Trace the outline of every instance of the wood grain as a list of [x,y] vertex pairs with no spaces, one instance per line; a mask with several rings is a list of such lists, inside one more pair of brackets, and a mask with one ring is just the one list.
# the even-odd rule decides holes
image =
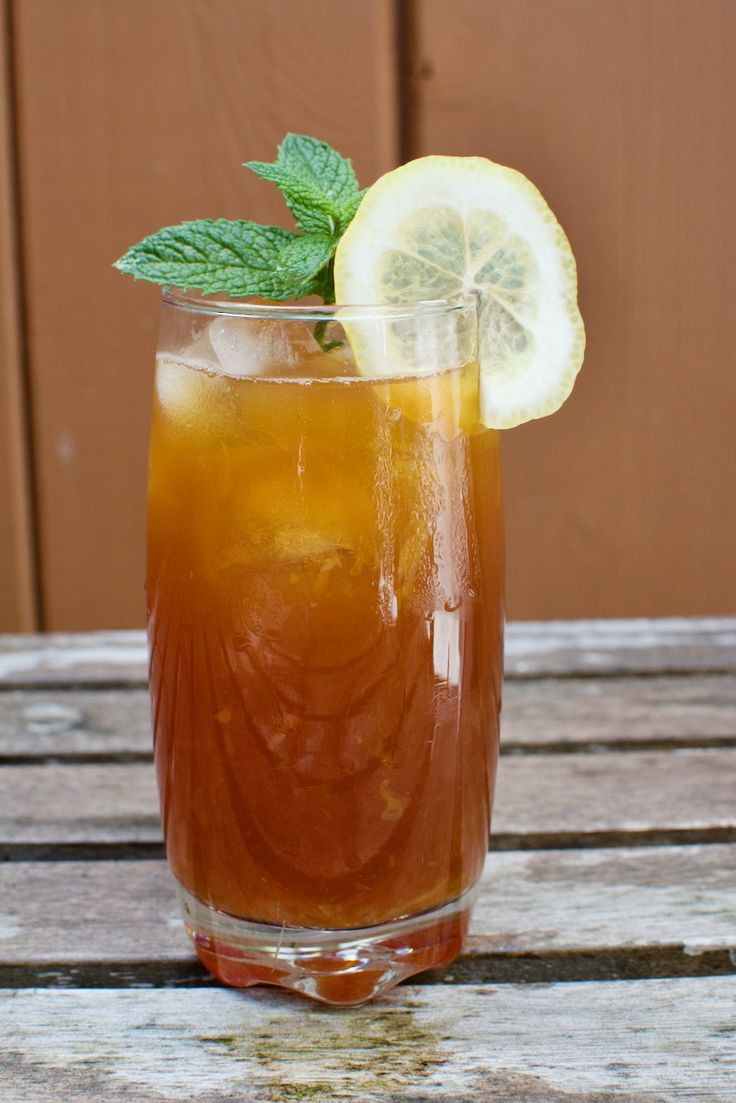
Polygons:
[[[614,748],[623,749],[736,744],[736,679],[733,675],[634,678],[507,680],[502,717],[502,754]],[[0,761],[27,762],[50,758],[78,761],[94,758],[120,760],[126,756],[150,757],[152,750],[149,696],[144,689],[97,690],[58,689],[5,691],[0,702]]]
[[504,651],[507,671],[511,677],[642,674],[706,670],[736,670],[736,617],[715,617],[709,618],[666,617],[655,619],[633,618],[625,619],[525,622],[510,622]]
[[[604,955],[614,949],[636,951],[636,969],[694,970],[704,956],[720,951],[729,970],[727,951],[733,945],[736,916],[736,891],[732,871],[736,865],[736,845],[501,853],[488,857],[463,962],[448,971],[466,977],[504,965],[510,976],[523,980],[530,956],[545,958],[548,974],[568,968],[571,954]],[[99,983],[114,985],[113,976],[131,964],[196,963],[196,957],[183,928],[172,878],[164,862],[15,862],[0,864],[0,892],[3,902],[0,923],[0,987],[8,983],[8,966],[27,966],[26,983],[68,983],[79,975],[79,965],[99,964]],[[589,955],[587,976],[595,974],[596,962]]]
[[27,408],[21,297],[20,243],[18,231],[18,199],[15,176],[16,162],[10,24],[7,5],[0,2],[0,516],[2,523],[0,542],[0,631],[31,631],[38,627],[33,530],[29,443],[26,433]]
[[620,748],[660,742],[697,744],[710,741],[736,739],[736,677],[732,675],[689,676],[640,678],[506,680],[502,716],[502,750],[538,748],[542,750],[551,746],[568,746],[571,750],[591,745],[602,747],[613,744]]
[[[736,841],[736,806],[733,797],[736,780],[736,750],[691,750],[671,752],[601,753],[593,755],[552,754],[543,756],[514,756],[503,759],[499,770],[493,828],[493,845],[504,848],[596,845],[659,833],[676,839],[689,832],[682,841],[696,841],[701,836],[717,841]],[[15,844],[101,844],[158,843],[160,835],[154,773],[149,764],[91,765],[47,765],[7,767],[0,772],[0,851]]]
[[72,691],[61,689],[44,692],[9,691],[0,698],[0,760],[36,759],[61,756],[73,760],[94,755],[112,758],[127,755],[152,756],[152,734],[149,696],[146,690]]
[[540,187],[571,239],[579,268],[581,305],[589,337],[585,365],[572,397],[559,414],[504,435],[510,615],[520,618],[736,613],[736,497],[728,490],[736,481],[736,389],[733,385],[730,318],[736,283],[731,257],[736,253],[734,111],[736,79],[731,50],[736,32],[736,4],[728,0],[487,0],[416,0],[413,34],[413,154],[484,155],[522,170]]
[[581,845],[607,833],[638,833],[661,829],[735,828],[736,824],[736,750],[682,750],[673,752],[601,753],[593,755],[556,755],[511,757],[502,760],[498,775],[493,830],[508,845],[513,840],[546,835],[566,840],[567,845]]
[[148,412],[159,294],[121,277],[110,265],[131,244],[160,226],[198,217],[248,217],[267,222],[284,220],[285,210],[274,189],[240,167],[247,158],[269,160],[287,130],[320,135],[353,156],[359,176],[370,182],[397,158],[392,0],[369,2],[262,0],[99,0],[13,0],[20,164],[33,413],[37,462],[45,628],[131,627],[143,623],[143,541]]
[[[635,675],[665,673],[736,671],[736,618],[677,618],[556,622],[511,622],[506,629],[505,656],[507,678],[519,678]],[[144,633],[139,631],[119,632],[53,633],[34,635],[0,635],[0,687],[31,685],[143,685],[147,677],[147,653]]]
[[308,1005],[295,997],[271,991],[82,991],[2,992],[0,1042],[4,1065],[0,1101],[11,1103],[120,1103],[133,1099],[140,1103],[269,1103],[307,1099],[325,1103],[337,1098],[370,1103],[393,1103],[397,1100],[502,1103],[733,1103],[736,1061],[733,1043],[733,1006],[736,982],[732,977],[529,986],[472,987],[404,986],[372,1006],[339,1011]]
[[[565,669],[556,680],[522,669],[507,685],[507,713],[522,745],[545,753],[509,756],[500,764],[495,841],[507,850],[489,854],[470,939],[459,961],[365,1008],[336,1013],[266,989],[240,993],[218,989],[195,960],[183,931],[166,865],[160,860],[5,862],[0,869],[0,1102],[5,1103],[124,1103],[277,1103],[306,1098],[325,1101],[476,1100],[486,1103],[706,1103],[733,1103],[736,1070],[733,1040],[736,981],[733,968],[736,748],[549,754],[565,738],[590,749],[624,724],[634,740],[677,726],[696,742],[704,724],[727,733],[732,711],[732,675],[568,676],[580,655],[607,653],[614,671],[621,661],[671,663],[728,654],[731,625],[654,625],[648,646],[636,647],[639,634],[601,625],[550,629],[548,651],[539,626],[518,626],[516,661]],[[35,743],[39,754],[138,753],[148,738],[148,702],[144,689],[104,689],[106,682],[130,686],[140,670],[142,636],[68,638],[58,649],[47,640],[6,640],[0,654],[14,668],[6,687],[22,672],[49,689],[4,690],[0,696],[0,753]],[[47,763],[0,769],[0,856],[70,857],[74,852],[161,855],[151,764],[57,765]],[[654,834],[662,843],[689,833],[710,838],[709,846],[642,846]]]
[[147,680],[148,658],[145,633],[141,631],[116,632],[56,633],[0,636],[0,685],[52,684],[61,685],[114,683],[128,685],[145,684]]

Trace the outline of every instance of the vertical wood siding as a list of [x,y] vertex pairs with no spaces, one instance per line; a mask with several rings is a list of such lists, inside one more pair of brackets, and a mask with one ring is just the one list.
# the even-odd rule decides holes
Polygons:
[[581,301],[588,337],[586,363],[573,396],[559,415],[507,433],[504,440],[508,528],[509,613],[524,618],[728,613],[736,611],[736,375],[734,348],[736,148],[734,144],[736,5],[730,0],[515,0],[417,0],[414,19],[412,153],[481,154],[521,169],[541,188],[568,233],[579,264]]
[[[730,52],[736,29],[734,0],[387,0],[2,0],[1,37],[13,71],[0,78],[0,630],[31,628],[35,618],[31,501],[38,530],[43,626],[52,629],[123,627],[141,624],[146,435],[158,306],[157,290],[122,278],[110,265],[129,244],[163,224],[214,215],[282,221],[283,208],[271,188],[239,167],[248,158],[268,159],[286,129],[322,135],[353,158],[364,183],[400,160],[423,153],[483,154],[518,167],[539,184],[569,233],[580,267],[581,300],[588,328],[588,356],[574,396],[559,415],[505,435],[510,615],[530,618],[736,613],[736,392],[731,317],[734,294],[736,159],[732,137],[736,78]],[[35,494],[29,488],[30,445],[24,432],[24,346],[29,377]],[[23,287],[15,249],[21,235]],[[18,178],[20,223],[11,184]]]
[[35,558],[33,544],[30,451],[26,418],[26,383],[24,373],[19,253],[18,198],[15,185],[15,147],[9,11],[4,0],[0,0],[0,631],[30,631],[38,626],[35,590]]
[[287,129],[317,134],[353,155],[359,175],[368,182],[397,161],[393,8],[389,0],[345,4],[340,0],[186,0],[16,0],[14,11],[20,171],[41,554],[41,579],[46,628],[76,628],[140,625],[143,614],[143,539],[147,425],[158,310],[158,291],[120,276],[110,265],[130,244],[162,225],[196,217],[252,217],[258,220],[284,220],[286,210],[272,188],[240,167],[247,158],[270,159]]

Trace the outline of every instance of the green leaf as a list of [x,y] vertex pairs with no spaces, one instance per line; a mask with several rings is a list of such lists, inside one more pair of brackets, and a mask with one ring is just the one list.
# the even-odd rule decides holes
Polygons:
[[185,288],[194,288],[206,293],[224,293],[230,296],[259,296],[281,301],[311,293],[313,281],[329,262],[337,242],[326,235],[303,235],[271,226],[261,226],[255,223],[223,220],[198,220],[162,229],[131,248],[114,266],[138,279]]
[[312,294],[321,295],[326,302],[334,302],[333,257],[338,241],[354,215],[362,199],[351,161],[341,156],[325,142],[303,135],[288,134],[279,148],[275,163],[250,162],[247,166],[262,177],[278,184],[302,233],[246,221],[196,220],[162,229],[131,248],[114,266],[138,279],[235,297],[255,296],[280,301]]
[[275,183],[282,192],[298,226],[306,232],[340,235],[346,228],[353,216],[362,197],[351,161],[343,157],[325,142],[303,135],[288,134],[279,148],[276,161],[271,164],[260,162],[249,162],[245,165],[258,175]]
[[311,185],[288,173],[277,165],[258,162],[249,162],[246,166],[263,179],[273,182],[280,189],[297,225],[304,231],[332,235],[337,229],[341,213],[334,203]]
[[352,201],[344,208],[343,219],[344,217],[343,233],[352,220],[356,213],[368,189],[367,188],[359,191]]
[[312,282],[309,293],[320,296],[326,304],[331,304],[335,302],[334,279],[334,267],[331,259],[329,264],[325,267],[317,274]]
[[272,296],[273,274],[283,247],[299,236],[295,232],[272,226],[261,226],[252,222],[220,220],[194,220],[161,229],[131,248],[114,266],[138,279],[185,288],[196,288],[205,293],[223,292],[231,296]]
[[274,284],[278,287],[280,294],[271,296],[277,298],[297,298],[314,293],[320,282],[319,277],[321,272],[333,257],[337,242],[327,235],[308,234],[295,237],[285,244],[281,250],[274,271]]
[[308,136],[289,133],[278,149],[277,164],[294,175],[311,184],[333,200],[341,207],[347,206],[359,192],[359,188],[351,160],[343,157],[326,142]]

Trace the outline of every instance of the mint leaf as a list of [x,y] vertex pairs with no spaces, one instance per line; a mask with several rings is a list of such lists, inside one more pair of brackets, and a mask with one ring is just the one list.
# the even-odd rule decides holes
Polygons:
[[335,302],[334,279],[334,268],[332,259],[329,264],[318,273],[313,280],[310,289],[310,293],[320,296],[324,300],[325,304],[331,304]]
[[273,297],[274,272],[284,247],[299,236],[295,232],[272,226],[261,226],[251,222],[220,220],[191,221],[164,228],[132,247],[114,266],[138,279],[185,288],[195,288],[205,293],[223,292],[230,296],[251,296]]
[[339,224],[341,211],[317,189],[285,171],[276,165],[250,161],[246,166],[262,178],[276,184],[280,189],[297,225],[304,231],[330,235],[335,233]]
[[325,142],[303,135],[288,134],[280,146],[275,163],[251,162],[247,166],[263,178],[273,181],[281,190],[302,233],[245,221],[195,220],[162,229],[131,248],[114,266],[137,279],[188,289],[197,289],[206,294],[223,293],[232,297],[260,297],[279,301],[314,294],[322,296],[325,302],[334,302],[333,258],[337,244],[357,210],[364,194],[359,188],[351,161],[341,156]]
[[347,204],[343,210],[343,220],[342,233],[346,229],[356,214],[362,200],[368,189],[367,188],[362,190]]
[[302,135],[288,134],[279,148],[276,161],[272,163],[248,162],[246,166],[261,177],[275,183],[282,192],[298,226],[306,232],[334,234],[339,235],[344,231],[355,213],[362,197],[351,161],[343,157],[325,142]]
[[309,234],[294,237],[284,245],[280,252],[274,270],[274,285],[280,293],[270,295],[275,298],[297,298],[310,294],[317,293],[316,288],[320,286],[319,275],[331,259],[337,244],[336,240],[326,235]]
[[276,227],[226,220],[198,220],[162,229],[131,248],[114,266],[138,279],[185,288],[195,288],[205,293],[225,293],[230,296],[259,296],[281,301],[311,293],[314,280],[333,256],[337,241],[325,235],[303,235]]
[[359,189],[351,160],[343,157],[326,142],[303,135],[290,134],[286,135],[278,150],[277,164],[306,182],[310,183],[332,199],[341,207],[345,207],[358,195]]

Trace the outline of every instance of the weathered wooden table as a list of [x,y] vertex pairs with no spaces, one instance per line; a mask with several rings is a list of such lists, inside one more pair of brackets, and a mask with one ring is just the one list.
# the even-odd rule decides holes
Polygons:
[[0,1025],[0,1099],[5,1103],[118,1103],[331,1100],[493,1100],[497,1103],[736,1102],[736,619],[511,625],[508,635],[508,675],[493,842],[471,938],[460,961],[363,1008],[336,1011],[269,988],[238,992],[218,987],[199,967],[183,932],[161,846],[150,746],[143,636],[138,633],[0,638]]

